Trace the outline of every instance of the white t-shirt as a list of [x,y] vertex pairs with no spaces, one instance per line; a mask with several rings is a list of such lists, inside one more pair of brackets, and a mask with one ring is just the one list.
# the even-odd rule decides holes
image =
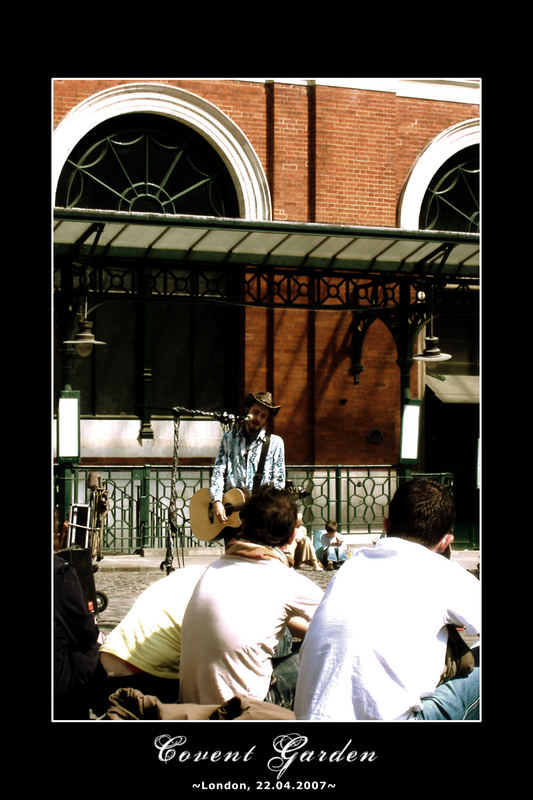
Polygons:
[[413,712],[421,709],[421,698],[431,695],[438,684],[444,667],[447,639],[446,624],[464,625],[469,636],[480,632],[480,582],[464,568],[419,544],[395,537],[379,539],[374,547],[361,548],[331,580],[321,604],[310,625],[302,646],[294,709],[298,719],[323,721],[382,720],[409,719]]
[[327,532],[324,532],[321,537],[321,544],[322,548],[327,550],[331,546],[336,546],[343,547],[344,541],[342,535],[337,532],[331,537]]
[[180,669],[181,625],[187,604],[200,577],[207,567],[191,565],[174,571],[169,575],[154,582],[141,594],[123,620],[107,635],[100,651],[113,654],[142,670],[157,677],[175,679],[179,678]]
[[199,582],[189,603],[182,625],[182,644],[180,678],[180,701],[205,704],[222,703],[238,694],[261,700],[265,698],[269,689],[272,671],[271,660],[288,620],[292,617],[302,617],[310,621],[323,595],[322,590],[310,580],[276,559],[256,560],[226,554],[211,565]]

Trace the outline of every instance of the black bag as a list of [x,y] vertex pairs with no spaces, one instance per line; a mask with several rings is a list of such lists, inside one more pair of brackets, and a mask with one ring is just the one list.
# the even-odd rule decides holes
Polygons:
[[81,585],[75,569],[59,557],[54,556],[54,719],[89,719],[89,703],[88,694],[91,682],[101,675],[102,669],[99,659],[100,646],[98,642],[99,631],[93,614],[88,611]]

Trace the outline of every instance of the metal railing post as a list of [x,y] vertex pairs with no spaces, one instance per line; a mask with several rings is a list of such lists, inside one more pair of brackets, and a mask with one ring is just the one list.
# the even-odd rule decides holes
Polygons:
[[[310,493],[302,502],[305,524],[311,534],[315,527],[324,527],[328,519],[335,517],[341,528],[348,534],[372,534],[379,530],[379,525],[399,481],[406,478],[391,466],[303,465],[287,467],[287,478],[296,485],[308,489]],[[98,467],[109,495],[110,505],[105,524],[103,550],[137,553],[143,555],[145,547],[165,548],[164,529],[168,516],[171,482],[171,467],[160,470],[146,465],[142,467],[111,467],[107,470]],[[190,498],[198,489],[208,486],[212,470],[210,466],[180,466],[177,475],[178,528],[176,541],[187,546],[200,547],[206,544],[196,540],[190,530],[188,519],[188,506]],[[87,473],[92,467],[86,466],[65,472],[61,465],[57,470],[56,484],[57,488],[66,480],[67,486],[61,487],[64,495],[78,497],[78,486],[87,485]],[[453,492],[453,475],[449,473],[410,473],[414,476],[430,477],[443,483]]]
[[341,468],[337,465],[335,468],[335,502],[336,514],[335,518],[340,528],[342,519],[342,489]]
[[145,465],[142,469],[141,474],[141,479],[138,498],[138,531],[137,542],[138,546],[134,553],[143,556],[149,532],[150,510],[150,467]]

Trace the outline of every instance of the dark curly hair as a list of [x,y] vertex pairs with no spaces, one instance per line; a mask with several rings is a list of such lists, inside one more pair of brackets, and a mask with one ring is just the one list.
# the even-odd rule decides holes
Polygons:
[[432,546],[438,543],[444,535],[451,532],[455,519],[455,503],[449,491],[441,484],[429,479],[417,478],[401,483],[390,503],[389,510],[388,536],[393,536],[409,539],[428,546]]
[[286,544],[297,524],[297,518],[298,508],[294,494],[284,489],[277,489],[271,486],[263,486],[246,501],[241,517],[244,521],[243,537],[271,547],[282,546]]

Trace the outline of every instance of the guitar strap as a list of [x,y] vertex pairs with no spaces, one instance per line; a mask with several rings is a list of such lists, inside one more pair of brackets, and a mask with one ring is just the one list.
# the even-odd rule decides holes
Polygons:
[[258,491],[257,490],[261,484],[261,482],[263,477],[265,460],[269,448],[270,440],[270,433],[267,433],[264,441],[263,442],[258,469],[254,478],[252,492]]

